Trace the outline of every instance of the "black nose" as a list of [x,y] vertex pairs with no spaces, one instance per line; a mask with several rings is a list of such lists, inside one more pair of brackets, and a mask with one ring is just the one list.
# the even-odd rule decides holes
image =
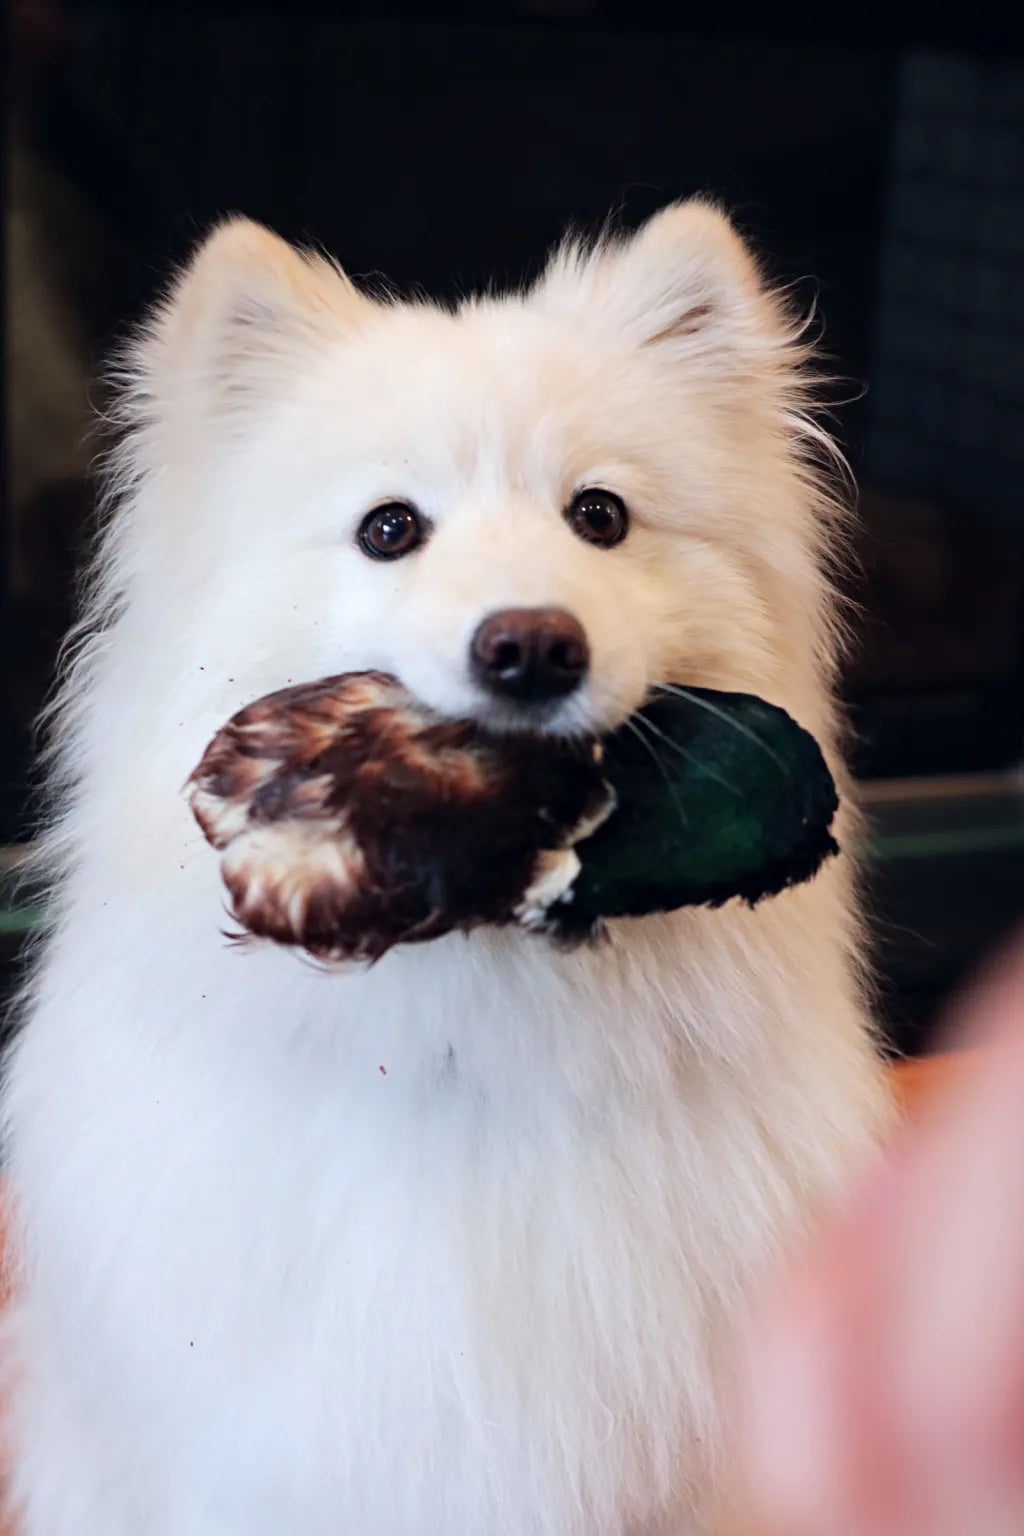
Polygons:
[[563,697],[578,687],[589,667],[589,647],[583,627],[570,613],[558,608],[505,609],[489,616],[480,624],[471,643],[471,663],[476,680],[492,693],[523,702],[540,703]]

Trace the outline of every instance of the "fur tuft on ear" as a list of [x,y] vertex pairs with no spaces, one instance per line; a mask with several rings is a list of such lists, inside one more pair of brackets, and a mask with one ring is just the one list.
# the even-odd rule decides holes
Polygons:
[[535,291],[535,300],[547,309],[585,314],[592,323],[615,329],[635,346],[672,348],[681,356],[726,366],[786,340],[786,328],[779,306],[765,290],[756,262],[725,214],[708,201],[697,199],[665,207],[633,235],[606,237],[591,245],[577,239],[564,244],[555,254]]
[[159,421],[171,418],[229,418],[271,396],[291,367],[313,357],[326,345],[357,330],[373,312],[374,302],[358,292],[341,270],[316,253],[299,252],[266,228],[241,217],[224,222],[205,240],[153,316],[129,358],[129,392],[138,415]]

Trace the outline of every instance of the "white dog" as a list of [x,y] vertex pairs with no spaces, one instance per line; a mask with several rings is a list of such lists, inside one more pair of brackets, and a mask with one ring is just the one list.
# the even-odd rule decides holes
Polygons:
[[[280,948],[227,946],[219,873],[180,792],[210,736],[232,711],[269,689],[350,669],[383,668],[440,711],[561,732],[615,728],[659,681],[754,691],[787,708],[835,757],[834,614],[826,572],[842,523],[812,463],[827,443],[806,417],[805,348],[723,215],[700,202],[669,207],[631,238],[564,247],[529,292],[444,308],[368,297],[332,265],[240,220],[213,233],[132,352],[124,391],[130,423],[81,639],[59,700],[59,806],[46,848],[56,915],[6,1077],[7,1172],[19,1265],[5,1341],[12,1499],[24,1536],[694,1536],[725,1529],[729,1368],[751,1286],[768,1256],[833,1192],[884,1122],[884,1093],[860,991],[856,908],[843,860],[775,901],[613,924],[610,944],[568,955],[520,931],[489,931],[395,951],[375,967],[324,973]],[[569,616],[555,660],[540,631],[519,636],[532,682],[519,689],[474,653],[482,622],[513,609]]]

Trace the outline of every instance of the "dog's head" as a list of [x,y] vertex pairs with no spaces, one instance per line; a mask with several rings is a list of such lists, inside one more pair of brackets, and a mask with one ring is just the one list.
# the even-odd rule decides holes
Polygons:
[[467,302],[454,310],[367,296],[323,257],[298,252],[244,220],[223,225],[201,249],[138,347],[130,397],[136,423],[131,469],[147,480],[122,552],[154,614],[171,614],[183,659],[231,680],[233,698],[354,668],[391,671],[432,707],[506,726],[573,732],[609,729],[631,714],[653,684],[673,681],[752,689],[795,705],[794,679],[814,687],[827,646],[820,569],[820,520],[800,416],[799,346],[741,242],[720,212],[701,202],[671,206],[631,237],[562,248],[530,291]]

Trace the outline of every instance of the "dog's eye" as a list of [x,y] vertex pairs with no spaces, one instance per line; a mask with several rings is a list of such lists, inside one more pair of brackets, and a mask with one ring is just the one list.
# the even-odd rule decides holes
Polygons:
[[600,488],[588,488],[577,493],[566,510],[565,517],[570,526],[579,537],[590,543],[604,547],[611,547],[625,539],[629,524],[628,512],[622,499],[614,493]]
[[364,518],[357,532],[357,542],[363,553],[376,560],[392,560],[406,555],[423,543],[427,536],[428,526],[424,518],[411,505],[395,501],[377,507]]

